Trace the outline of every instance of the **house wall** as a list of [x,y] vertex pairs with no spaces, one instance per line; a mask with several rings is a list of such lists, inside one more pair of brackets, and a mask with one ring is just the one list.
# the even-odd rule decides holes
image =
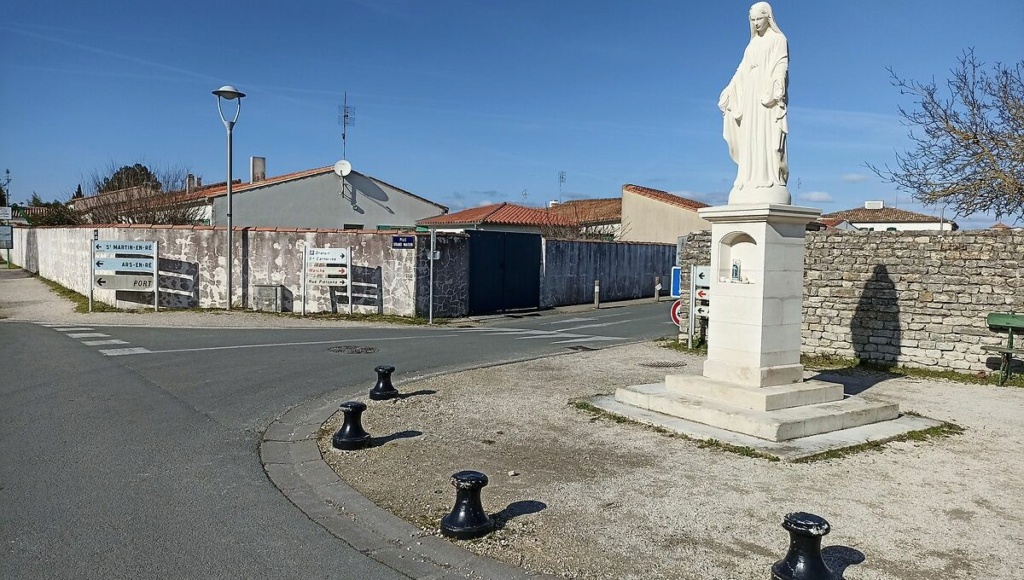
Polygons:
[[675,258],[676,244],[630,243],[617,243],[613,242],[545,239],[543,243],[543,262],[541,266],[541,290],[540,307],[545,308],[564,305],[592,303],[594,299],[594,280],[600,280],[600,301],[623,300],[654,296],[654,278],[661,275],[663,288],[668,288],[670,274]]
[[[981,350],[980,345],[1005,345],[1005,336],[989,330],[984,320],[989,312],[1024,311],[1024,232],[984,230],[941,234],[936,232],[808,232],[806,242],[803,312],[803,352],[853,357],[880,363],[964,371],[990,371],[997,363],[997,358]],[[688,276],[690,264],[710,264],[710,232],[692,233],[679,254],[684,276],[684,300],[688,300]],[[710,301],[712,316],[715,301]]]
[[624,241],[654,242],[675,244],[678,236],[692,232],[710,229],[711,224],[699,217],[696,211],[654,200],[628,191],[624,189],[622,193],[622,218],[618,239]]
[[[383,226],[415,227],[415,221],[442,214],[440,207],[354,172],[345,178],[344,196],[342,192],[342,178],[332,172],[254,188],[233,195],[232,219],[234,227],[272,227],[342,229],[347,224],[354,224],[370,230]],[[225,195],[213,199],[213,225],[226,225],[227,199]]]

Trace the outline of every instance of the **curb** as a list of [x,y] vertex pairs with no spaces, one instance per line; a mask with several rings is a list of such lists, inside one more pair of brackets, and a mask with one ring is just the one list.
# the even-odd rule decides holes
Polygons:
[[473,579],[482,580],[515,580],[553,577],[515,567],[481,556],[422,530],[376,505],[345,483],[323,459],[317,444],[317,433],[322,424],[336,412],[338,395],[326,395],[291,409],[271,424],[263,435],[260,445],[260,460],[269,479],[290,501],[316,523],[364,555],[410,578],[421,580]]

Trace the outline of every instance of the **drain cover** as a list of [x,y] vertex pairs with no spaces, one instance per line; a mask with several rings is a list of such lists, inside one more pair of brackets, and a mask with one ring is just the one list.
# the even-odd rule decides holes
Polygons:
[[687,363],[680,361],[647,361],[638,363],[639,366],[655,368],[666,368],[681,367],[686,366]]
[[328,348],[329,352],[344,354],[370,354],[375,353],[379,350],[376,347],[352,345],[346,345],[342,346],[337,346]]

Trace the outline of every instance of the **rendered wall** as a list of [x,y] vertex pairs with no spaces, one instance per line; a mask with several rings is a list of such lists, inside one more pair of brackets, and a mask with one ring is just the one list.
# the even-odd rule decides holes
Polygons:
[[628,191],[624,188],[622,192],[622,211],[621,224],[617,238],[622,241],[656,242],[674,244],[679,236],[691,232],[702,231],[711,228],[711,223],[699,217],[696,211],[654,200]]
[[[951,233],[929,232],[808,232],[806,242],[802,335],[804,352],[858,358],[880,363],[965,371],[989,371],[996,365],[996,358],[980,349],[980,345],[1005,344],[1005,335],[989,331],[984,318],[991,312],[1024,312],[1024,232],[983,230]],[[710,236],[707,231],[690,235],[679,257],[686,277],[690,264],[710,264]],[[688,278],[683,281],[684,295],[688,290]]]
[[545,239],[543,243],[543,262],[541,266],[541,308],[565,305],[592,303],[594,299],[594,280],[600,280],[600,298],[602,302],[654,296],[654,277],[662,276],[662,285],[667,293],[671,268],[675,263],[676,244],[633,243]]

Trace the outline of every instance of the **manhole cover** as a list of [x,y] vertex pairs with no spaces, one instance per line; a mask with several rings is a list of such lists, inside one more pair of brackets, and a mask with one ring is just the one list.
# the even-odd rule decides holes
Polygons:
[[370,354],[375,353],[379,350],[376,347],[352,345],[346,345],[342,346],[337,346],[328,348],[329,352],[344,354]]
[[639,366],[655,368],[666,368],[681,367],[686,366],[687,363],[680,361],[647,361],[638,363]]

